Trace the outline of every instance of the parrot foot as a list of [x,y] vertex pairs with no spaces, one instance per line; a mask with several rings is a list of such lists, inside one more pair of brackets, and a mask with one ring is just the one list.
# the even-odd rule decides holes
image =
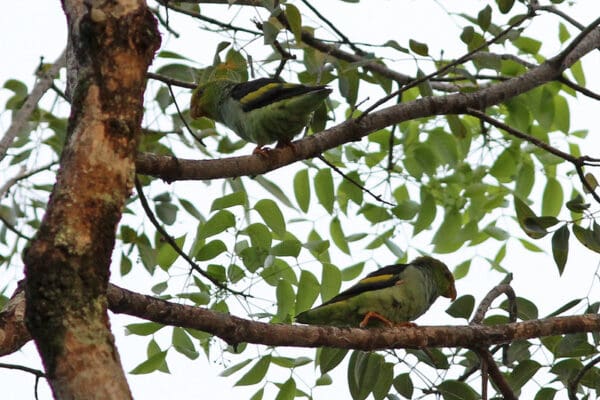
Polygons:
[[272,149],[268,147],[258,146],[253,150],[252,154],[254,155],[258,155],[262,157],[268,157],[269,153]]
[[373,318],[377,319],[381,321],[387,325],[390,328],[394,327],[394,323],[389,320],[378,313],[376,312],[370,311],[365,314],[365,315],[363,319],[359,325],[360,328],[365,328],[368,324],[370,319]]
[[291,148],[293,153],[295,154],[295,147],[291,140],[281,140],[277,142],[276,147],[276,148],[280,149],[284,148],[289,147]]

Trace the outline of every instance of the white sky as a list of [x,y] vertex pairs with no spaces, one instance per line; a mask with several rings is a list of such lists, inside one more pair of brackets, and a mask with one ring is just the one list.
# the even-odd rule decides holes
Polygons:
[[[460,17],[451,18],[433,1],[371,1],[352,4],[336,1],[321,2],[318,9],[352,39],[364,42],[381,43],[393,38],[406,47],[409,37],[428,44],[433,55],[444,49],[446,54],[461,55],[455,44],[459,24],[464,23]],[[66,34],[65,18],[59,2],[43,2],[21,1],[0,4],[0,54],[4,55],[0,67],[0,85],[10,77],[25,81],[31,89],[33,73],[42,54],[49,63],[63,50]],[[505,265],[511,266],[515,274],[514,286],[516,293],[535,300],[543,316],[572,298],[586,295],[598,263],[599,256],[584,249],[572,240],[570,258],[564,275],[559,278],[551,254],[532,254],[524,251],[515,241],[511,241]],[[195,361],[190,361],[172,352],[168,358],[171,375],[158,373],[127,377],[136,398],[200,398],[210,393],[221,398],[249,398],[260,385],[237,389],[230,387],[242,374],[227,378],[216,377],[223,368],[222,362],[232,358],[234,363],[241,360],[225,355],[224,361],[215,350],[209,363],[203,355]],[[198,59],[201,66],[210,63],[216,42],[204,42],[196,23],[184,27],[174,24],[186,37],[180,40],[163,36],[163,46]],[[132,322],[130,317],[115,316],[112,323],[125,369],[130,370],[144,359],[146,339],[123,335],[123,325]],[[571,129],[589,129],[591,139],[586,149],[600,149],[599,130],[595,117],[599,105],[579,96],[576,107],[571,108]],[[478,300],[503,277],[481,263],[475,263],[468,278],[457,282],[459,294],[472,293]],[[22,372],[0,369],[0,385],[3,399],[33,399],[33,376]],[[600,3],[596,0],[582,0],[574,9],[563,9],[584,24],[600,15]],[[549,43],[554,43],[557,34],[555,17],[543,17],[528,29],[528,34],[536,38],[549,37]],[[442,298],[434,306],[431,311],[419,320],[420,324],[459,324],[443,312],[449,304]],[[39,359],[34,347],[30,342],[23,350],[0,361],[40,368]],[[313,391],[316,398],[327,398],[347,392],[344,367],[339,367],[334,385]],[[600,92],[600,80],[590,67],[600,65],[597,51],[584,59],[590,89]],[[114,273],[115,283],[134,289],[137,284],[147,288],[148,276],[144,272],[121,279]],[[226,6],[202,6],[209,16],[218,18],[214,10],[224,13],[223,20],[232,19],[237,11],[235,7],[228,11]],[[452,267],[468,257],[461,248],[457,253],[440,257]],[[482,8],[486,1],[443,2],[475,11]],[[16,270],[3,271],[0,286],[20,274]],[[0,115],[0,134],[8,127],[9,115]],[[41,382],[40,399],[50,398],[46,385]],[[8,96],[7,90],[0,90],[0,104],[4,104]],[[297,354],[314,355],[314,349],[298,349]],[[549,240],[535,242],[549,252]],[[554,54],[556,50],[544,45],[544,55]],[[598,301],[598,286],[589,297]],[[278,173],[269,174],[270,179],[277,180]],[[278,382],[287,379],[287,375],[279,375]],[[234,23],[241,24],[246,20],[239,17]],[[407,69],[415,66],[409,60]]]

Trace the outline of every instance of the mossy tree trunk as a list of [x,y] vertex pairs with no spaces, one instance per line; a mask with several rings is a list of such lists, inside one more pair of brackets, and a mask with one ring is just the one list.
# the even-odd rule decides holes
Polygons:
[[39,231],[24,255],[26,267],[27,326],[36,343],[55,397],[65,399],[123,399],[131,397],[108,321],[106,296],[111,255],[115,241],[115,233],[124,205],[133,185],[135,156],[143,109],[142,104],[146,72],[160,43],[160,38],[154,18],[142,1],[89,2],[65,0],[63,4],[68,23],[69,35],[67,58],[68,91],[72,105],[67,137],[55,186]]

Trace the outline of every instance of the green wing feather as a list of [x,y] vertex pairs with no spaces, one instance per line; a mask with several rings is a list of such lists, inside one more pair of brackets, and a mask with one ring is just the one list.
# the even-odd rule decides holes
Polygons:
[[372,291],[382,289],[396,285],[401,278],[401,274],[409,264],[397,264],[384,267],[369,274],[362,279],[356,284],[342,292],[320,306],[319,307],[345,300],[349,298],[368,291]]

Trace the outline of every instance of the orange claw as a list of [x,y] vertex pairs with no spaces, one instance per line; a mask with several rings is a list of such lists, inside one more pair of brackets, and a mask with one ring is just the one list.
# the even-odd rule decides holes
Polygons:
[[368,325],[370,318],[374,318],[379,320],[386,324],[389,328],[400,327],[416,327],[418,324],[408,321],[398,323],[394,323],[376,312],[370,311],[365,314],[363,319],[359,325],[360,328],[364,328]]
[[365,314],[365,315],[363,319],[359,325],[359,327],[364,328],[366,327],[369,322],[370,319],[373,318],[378,319],[384,323],[390,328],[394,326],[393,322],[392,322],[378,313],[376,312],[370,311]]
[[258,155],[266,158],[271,150],[270,148],[261,146],[257,146],[253,151],[252,154]]

